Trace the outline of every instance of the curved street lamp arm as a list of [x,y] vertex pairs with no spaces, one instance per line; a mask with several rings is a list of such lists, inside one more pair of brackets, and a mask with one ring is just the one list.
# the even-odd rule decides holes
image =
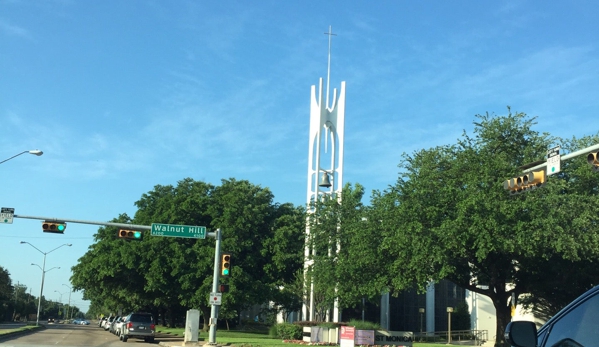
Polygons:
[[70,246],[68,247],[72,246],[72,244],[66,243],[64,244],[63,244],[55,248],[50,251],[49,251],[44,254],[48,254],[64,246]]
[[44,252],[39,249],[35,246],[28,242],[24,241],[20,241],[21,244],[27,244],[34,248],[38,251],[44,255],[48,254]]
[[0,161],[0,165],[1,164],[5,162],[23,154],[28,153],[38,156],[42,155],[43,153],[42,151],[38,150],[28,150],[17,154],[9,158],[2,161]]

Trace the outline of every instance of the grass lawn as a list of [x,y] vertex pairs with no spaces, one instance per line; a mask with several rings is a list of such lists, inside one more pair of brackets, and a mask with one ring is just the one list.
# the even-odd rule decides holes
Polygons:
[[[228,344],[237,346],[252,347],[266,346],[271,347],[289,347],[304,346],[304,345],[289,343],[283,343],[280,339],[270,337],[267,333],[237,331],[217,330],[216,337],[216,342],[220,344]],[[166,333],[177,336],[184,336],[184,328],[168,328],[161,326],[156,327],[157,332]],[[432,343],[420,343],[414,342],[413,347],[438,347],[441,345],[445,345],[445,343],[440,343],[436,344]],[[208,332],[200,331],[200,340],[208,340]]]
[[4,329],[0,330],[0,336],[2,335],[6,335],[10,334],[24,331],[34,329],[38,329],[42,328],[41,326],[29,325],[27,326],[25,326],[13,329]]

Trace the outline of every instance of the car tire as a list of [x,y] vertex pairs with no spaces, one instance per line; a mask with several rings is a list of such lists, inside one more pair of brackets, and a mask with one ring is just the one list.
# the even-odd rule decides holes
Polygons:
[[152,343],[154,342],[154,337],[148,337],[147,340],[147,342]]
[[123,336],[122,339],[123,342],[127,342],[128,338],[127,336]]

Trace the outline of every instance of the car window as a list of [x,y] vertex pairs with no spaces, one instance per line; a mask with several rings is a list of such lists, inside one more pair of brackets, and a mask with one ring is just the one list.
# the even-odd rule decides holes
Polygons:
[[[554,322],[546,334],[546,341],[541,346],[547,347],[594,346],[599,340],[599,295],[594,295],[566,314],[558,320]],[[541,335],[538,342],[542,341]]]
[[150,315],[132,314],[129,320],[131,321],[145,323],[152,323],[152,316]]

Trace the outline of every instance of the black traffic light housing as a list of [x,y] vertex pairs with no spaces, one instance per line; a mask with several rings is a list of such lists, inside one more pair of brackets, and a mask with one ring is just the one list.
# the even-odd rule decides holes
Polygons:
[[225,293],[229,292],[229,285],[227,284],[220,284],[219,287],[219,292],[221,293]]
[[43,220],[42,225],[43,232],[45,232],[63,234],[66,228],[66,222],[56,222],[44,221]]
[[229,253],[222,253],[221,256],[221,276],[230,276],[231,270],[231,254]]
[[123,239],[132,240],[142,240],[142,232],[140,231],[121,229],[120,229],[118,233],[118,237]]

